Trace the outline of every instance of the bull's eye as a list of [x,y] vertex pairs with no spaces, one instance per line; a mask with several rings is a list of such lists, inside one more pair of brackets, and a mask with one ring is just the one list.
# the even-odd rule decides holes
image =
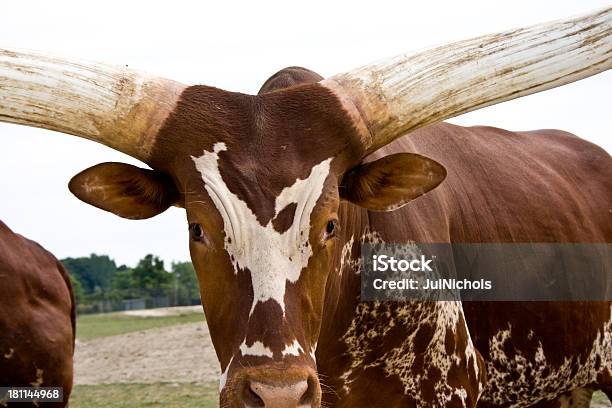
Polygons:
[[336,234],[338,230],[338,221],[334,219],[327,221],[325,232],[325,239],[329,239],[335,237]]
[[189,229],[191,237],[194,241],[202,241],[204,237],[204,232],[200,224],[196,223],[192,223],[189,225]]

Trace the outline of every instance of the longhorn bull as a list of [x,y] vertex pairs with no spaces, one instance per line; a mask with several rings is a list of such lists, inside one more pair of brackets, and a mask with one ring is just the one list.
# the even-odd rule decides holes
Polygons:
[[388,59],[327,79],[303,68],[288,68],[268,79],[257,96],[245,95],[201,85],[191,86],[113,66],[8,50],[0,50],[0,117],[2,121],[40,127],[91,139],[126,153],[150,165],[152,171],[121,163],[102,163],[73,177],[68,187],[81,200],[122,217],[136,219],[152,217],[173,205],[186,208],[192,260],[197,270],[205,313],[223,374],[220,381],[222,407],[367,406],[546,406],[565,402],[570,392],[588,394],[595,388],[612,394],[612,323],[610,302],[572,303],[359,303],[360,244],[366,242],[612,242],[612,160],[604,150],[563,131],[512,132],[486,127],[463,128],[440,122],[459,114],[566,84],[608,70],[612,64],[611,10],[607,9],[587,16],[499,33]]

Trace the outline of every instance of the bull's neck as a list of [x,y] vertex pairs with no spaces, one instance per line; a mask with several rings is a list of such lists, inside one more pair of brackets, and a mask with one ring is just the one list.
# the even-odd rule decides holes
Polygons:
[[[452,399],[452,395],[459,393],[462,397],[461,401],[454,401],[456,406],[470,406],[477,400],[484,380],[482,359],[475,350],[468,332],[460,302],[360,302],[361,278],[361,247],[364,242],[379,242],[383,237],[370,227],[371,218],[366,211],[349,204],[343,204],[339,212],[340,222],[344,229],[342,236],[336,247],[335,263],[328,279],[322,326],[316,351],[317,367],[327,386],[334,391],[324,395],[326,403],[333,404],[338,397],[353,399],[350,406],[366,406],[367,396],[357,396],[356,391],[372,383],[372,373],[377,373],[381,380],[378,385],[384,393],[384,387],[403,391],[402,404],[413,405],[420,400],[424,406],[446,406]],[[424,388],[425,380],[415,380],[415,374],[438,379],[433,386],[434,392],[430,393]],[[458,373],[468,379],[464,384],[455,384],[450,380]],[[398,225],[387,223],[386,233],[390,234]],[[458,359],[467,363],[459,367],[454,363]]]

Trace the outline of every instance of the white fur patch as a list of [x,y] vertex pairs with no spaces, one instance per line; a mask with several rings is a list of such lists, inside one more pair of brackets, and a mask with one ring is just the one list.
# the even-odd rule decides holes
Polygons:
[[292,186],[284,188],[275,201],[275,216],[292,202],[297,204],[293,222],[290,228],[281,234],[274,229],[271,219],[266,226],[260,224],[252,210],[238,197],[230,191],[221,176],[218,164],[218,153],[227,149],[225,143],[219,142],[214,145],[213,152],[205,151],[201,157],[191,157],[204,182],[206,190],[223,218],[225,234],[225,248],[232,258],[235,272],[239,269],[248,269],[251,273],[251,278],[254,294],[254,298],[250,313],[251,315],[258,302],[264,302],[274,299],[285,313],[285,304],[284,299],[287,282],[295,283],[299,278],[302,269],[306,267],[312,254],[312,249],[308,241],[310,229],[310,217],[317,201],[322,193],[324,183],[329,173],[332,158],[327,159],[312,168],[310,175],[304,180],[297,179]]
[[285,357],[285,355],[290,355],[299,356],[299,355],[304,353],[304,352],[301,346],[297,340],[294,340],[292,344],[285,347],[285,348],[282,353]]
[[43,383],[43,376],[44,372],[42,369],[36,368],[36,378],[33,382],[29,382],[32,387],[36,388],[40,387]]
[[313,360],[314,361],[316,362],[316,355],[317,343],[314,343],[314,344],[311,349],[309,353],[309,354]]
[[243,356],[262,356],[272,358],[273,354],[272,351],[261,342],[256,340],[251,346],[248,346],[243,342],[240,347],[240,350]]
[[[244,356],[249,356],[264,357],[273,358],[273,353],[270,348],[266,346],[260,341],[255,341],[251,346],[247,346],[245,342],[242,343],[240,347],[241,354]],[[297,356],[304,353],[303,349],[296,339],[290,344],[285,346],[285,347],[281,353],[284,356],[290,355]]]
[[[520,401],[520,403],[508,406],[517,407],[537,403],[543,399],[554,400],[558,395],[560,390],[576,390],[596,381],[597,375],[602,372],[612,372],[612,317],[597,334],[585,361],[578,356],[566,357],[560,367],[556,367],[549,363],[541,342],[539,340],[534,359],[529,358],[516,349],[511,356],[506,353],[508,343],[512,344],[512,326],[498,332],[489,342],[489,349],[490,359],[486,362],[488,379],[482,400],[493,404],[506,405],[511,401]],[[505,373],[517,373],[517,379],[510,384],[506,381]],[[561,396],[558,400],[563,407],[564,400]],[[596,368],[598,358],[600,362],[600,368]]]
[[229,369],[229,368],[231,365],[232,360],[230,360],[225,370],[221,375],[219,381],[219,392],[221,392],[225,387],[227,381],[227,377]]

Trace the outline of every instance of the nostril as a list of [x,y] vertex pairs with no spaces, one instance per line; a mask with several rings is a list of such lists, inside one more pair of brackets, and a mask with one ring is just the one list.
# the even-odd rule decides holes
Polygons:
[[304,392],[299,401],[300,406],[301,405],[306,405],[311,406],[316,397],[318,385],[312,378],[308,380],[307,384],[307,388]]
[[308,391],[310,387],[308,381],[301,381],[290,384],[278,384],[273,385],[261,382],[253,381],[248,385],[249,392],[244,396],[245,402],[247,406],[264,407],[295,407],[299,404],[311,403],[312,399],[309,395]]
[[245,405],[251,407],[265,407],[265,403],[263,399],[259,395],[257,391],[258,390],[257,383],[247,383],[243,391],[243,397]]

